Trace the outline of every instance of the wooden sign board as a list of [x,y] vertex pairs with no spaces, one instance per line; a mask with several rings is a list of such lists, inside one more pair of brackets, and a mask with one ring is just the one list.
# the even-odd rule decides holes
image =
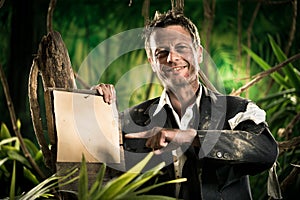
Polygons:
[[120,163],[120,147],[119,143],[120,139],[119,132],[119,125],[118,112],[115,104],[110,105],[104,102],[102,96],[94,95],[90,92],[85,93],[57,90],[53,89],[53,102],[55,118],[55,122],[57,135],[57,162],[81,162],[83,153],[87,162],[96,163]]

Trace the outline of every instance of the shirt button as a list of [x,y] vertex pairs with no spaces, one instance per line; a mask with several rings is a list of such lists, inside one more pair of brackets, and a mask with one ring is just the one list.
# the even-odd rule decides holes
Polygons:
[[219,159],[220,158],[222,157],[222,153],[221,152],[217,152],[216,155]]
[[229,154],[228,153],[224,153],[223,156],[226,160],[229,156]]

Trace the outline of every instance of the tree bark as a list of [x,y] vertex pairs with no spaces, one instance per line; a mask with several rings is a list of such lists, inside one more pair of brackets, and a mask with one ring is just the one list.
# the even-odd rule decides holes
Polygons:
[[[31,73],[29,80],[29,93],[30,107],[35,134],[42,151],[45,157],[46,165],[51,169],[55,171],[56,157],[57,151],[56,153],[57,138],[54,123],[54,114],[53,112],[51,96],[49,92],[49,88],[57,88],[72,89],[76,88],[75,79],[68,53],[64,43],[59,33],[54,31],[48,33],[48,35],[43,37],[38,49],[38,53],[33,62]],[[47,142],[43,132],[44,129],[41,120],[40,107],[38,103],[37,90],[38,88],[36,72],[34,73],[37,69],[40,73],[42,80],[44,92],[45,108],[46,112],[47,132],[50,141],[51,149],[51,154]],[[34,69],[34,67],[38,68]]]

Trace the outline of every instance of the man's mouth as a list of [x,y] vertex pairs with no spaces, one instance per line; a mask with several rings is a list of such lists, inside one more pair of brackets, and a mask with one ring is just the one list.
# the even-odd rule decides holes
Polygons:
[[170,67],[165,71],[170,72],[178,72],[183,69],[187,67],[188,66],[178,66],[174,67]]
[[173,68],[174,71],[178,71],[184,68],[185,67],[177,67]]

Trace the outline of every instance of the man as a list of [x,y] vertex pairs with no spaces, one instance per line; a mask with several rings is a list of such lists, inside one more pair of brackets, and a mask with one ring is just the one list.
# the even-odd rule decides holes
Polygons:
[[[166,161],[167,165],[164,169],[162,175],[158,177],[158,181],[172,180],[179,177],[187,178],[187,181],[180,184],[170,184],[152,191],[154,193],[186,199],[252,199],[249,184],[248,175],[254,175],[270,168],[277,159],[278,151],[277,144],[269,130],[265,121],[265,112],[250,101],[239,97],[226,96],[211,91],[199,82],[199,64],[202,60],[203,51],[196,26],[187,18],[180,13],[170,11],[163,14],[156,13],[155,18],[145,27],[145,47],[149,61],[154,71],[164,87],[164,91],[161,96],[144,102],[125,111],[121,115],[126,164],[130,166],[139,159],[132,159],[132,151],[137,156],[147,152],[154,151],[157,155],[154,164],[161,160]],[[96,87],[99,93],[103,95],[106,102],[111,103],[115,97],[113,85],[101,84]]]

